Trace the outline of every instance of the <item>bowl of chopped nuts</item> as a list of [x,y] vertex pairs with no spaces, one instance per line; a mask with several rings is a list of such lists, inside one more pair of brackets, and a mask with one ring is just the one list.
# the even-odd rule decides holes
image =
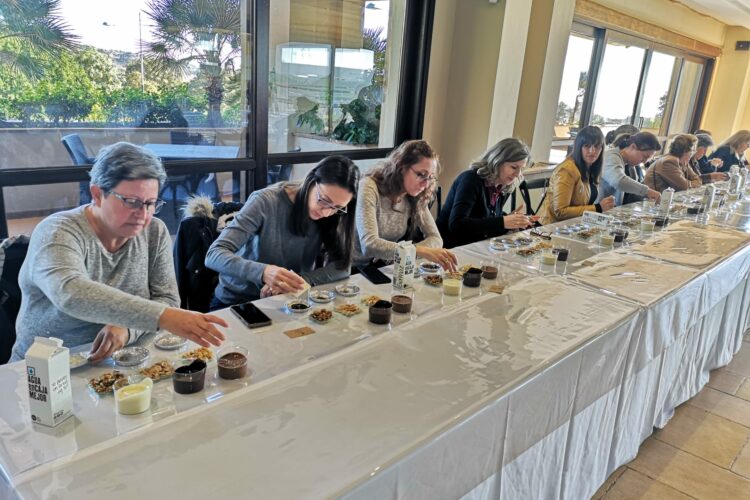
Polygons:
[[313,310],[309,318],[319,324],[324,324],[331,320],[333,314],[331,310],[324,308],[320,308]]

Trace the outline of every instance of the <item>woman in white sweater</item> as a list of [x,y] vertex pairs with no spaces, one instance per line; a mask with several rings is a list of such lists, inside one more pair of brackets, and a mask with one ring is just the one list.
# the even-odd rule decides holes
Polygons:
[[357,237],[355,241],[355,262],[360,265],[375,260],[392,262],[398,241],[415,239],[418,229],[425,238],[416,244],[417,256],[434,262],[449,270],[455,270],[458,258],[451,252],[443,248],[443,241],[428,206],[436,188],[436,177],[439,166],[437,155],[428,143],[422,140],[406,141],[391,152],[382,164],[374,169],[361,181],[358,194],[356,216]]

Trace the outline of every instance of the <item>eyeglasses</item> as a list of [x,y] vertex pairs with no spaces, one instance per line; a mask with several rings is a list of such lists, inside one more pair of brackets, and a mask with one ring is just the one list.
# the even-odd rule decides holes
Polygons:
[[122,201],[126,208],[135,211],[139,210],[145,207],[147,211],[152,211],[153,214],[157,214],[166,202],[160,199],[152,201],[143,201],[139,199],[123,196],[113,191],[108,191],[107,194],[113,195],[117,198]]
[[321,194],[319,184],[316,184],[316,200],[319,206],[325,209],[333,210],[337,214],[347,214],[347,207],[342,207],[335,205],[329,201],[321,198]]
[[434,181],[438,178],[436,176],[426,171],[418,171],[411,167],[411,170],[413,170],[419,182],[429,182]]
[[528,233],[532,236],[540,238],[544,240],[551,240],[552,238],[551,233],[542,231],[539,231],[535,229],[533,229]]

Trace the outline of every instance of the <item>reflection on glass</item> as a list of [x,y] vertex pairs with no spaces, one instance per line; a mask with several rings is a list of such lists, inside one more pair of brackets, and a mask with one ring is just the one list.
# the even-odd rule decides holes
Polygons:
[[580,122],[580,116],[588,78],[588,73],[593,45],[593,39],[576,34],[571,34],[569,40],[561,86],[558,107],[555,120],[555,130],[554,137],[559,138],[574,138]]
[[[28,167],[88,164],[102,146],[123,140],[139,144],[150,144],[163,149],[159,156],[178,159],[235,158],[239,155],[248,108],[245,95],[247,68],[242,67],[250,58],[243,50],[244,45],[241,29],[244,10],[242,1],[225,2],[221,12],[165,0],[136,0],[124,2],[62,2],[60,8],[52,11],[19,7],[15,27],[21,34],[34,32],[35,36],[19,36],[20,44],[8,47],[8,63],[0,62],[0,84],[4,89],[0,105],[4,144],[7,152],[0,160],[0,167],[24,168]],[[81,44],[77,50],[69,50],[74,42]],[[59,31],[46,28],[55,25],[64,27]],[[60,138],[72,136],[64,146]]]
[[323,5],[280,0],[271,2],[271,16],[269,58],[269,153],[350,149],[354,147],[392,146],[399,76],[405,2],[398,0],[374,0],[359,4],[343,2]]
[[617,42],[608,42],[606,47],[598,80],[591,124],[599,126],[605,134],[609,131],[624,123],[630,123],[636,98],[645,49],[633,46],[627,46]]
[[640,118],[634,123],[643,130],[659,136],[666,106],[674,67],[675,57],[657,52],[653,52],[649,66],[640,109]]
[[690,127],[701,80],[703,68],[703,64],[685,60],[682,67],[674,100],[674,104],[669,126],[669,134],[691,132]]

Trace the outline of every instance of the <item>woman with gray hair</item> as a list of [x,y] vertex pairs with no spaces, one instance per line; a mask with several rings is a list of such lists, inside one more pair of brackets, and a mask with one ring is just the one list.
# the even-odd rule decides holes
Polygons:
[[206,347],[210,344],[219,345],[225,337],[214,325],[229,326],[219,317],[178,309],[179,299],[173,268],[170,236],[164,223],[152,217],[164,203],[157,198],[166,175],[159,159],[141,147],[122,142],[102,148],[90,172],[92,203],[51,215],[38,224],[32,235],[27,255],[19,274],[22,302],[17,321],[17,338],[10,361],[22,360],[36,336],[54,336],[62,339],[67,348],[92,342],[90,361],[101,361],[125,345],[135,342],[142,334],[162,328]]
[[460,174],[453,183],[437,220],[437,224],[446,246],[450,248],[504,234],[511,229],[524,229],[533,225],[533,220],[523,214],[524,208],[523,204],[510,214],[505,214],[502,209],[505,202],[523,180],[522,170],[528,163],[530,155],[528,147],[520,140],[513,138],[507,138],[500,141],[490,148],[477,160],[472,163],[469,169]]

